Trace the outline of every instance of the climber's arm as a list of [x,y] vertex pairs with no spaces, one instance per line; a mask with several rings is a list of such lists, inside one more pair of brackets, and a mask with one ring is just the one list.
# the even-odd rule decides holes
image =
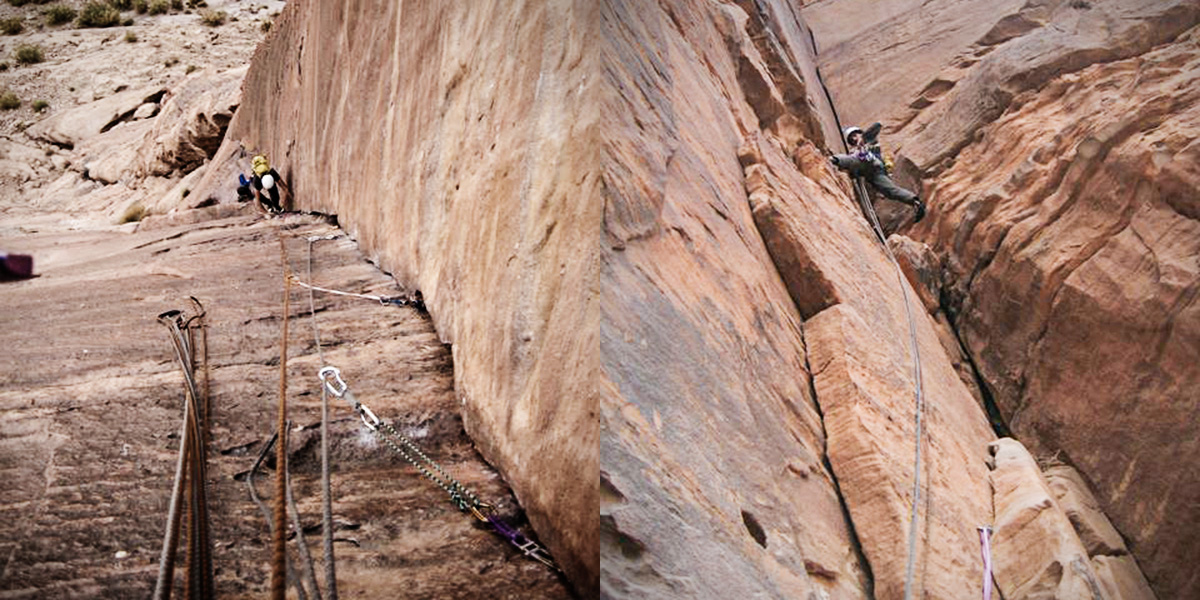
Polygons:
[[863,139],[866,144],[875,144],[883,125],[879,122],[875,122],[866,129],[863,134]]

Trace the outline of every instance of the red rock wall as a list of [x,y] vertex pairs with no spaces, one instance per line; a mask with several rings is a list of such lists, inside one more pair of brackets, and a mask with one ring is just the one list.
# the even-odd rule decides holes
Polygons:
[[[243,102],[215,164],[248,163],[249,157],[239,158],[238,142],[251,151],[265,151],[293,188],[297,209],[334,213],[369,255],[404,284],[421,291],[441,338],[452,345],[456,390],[463,404],[465,425],[485,456],[506,476],[540,536],[584,596],[594,593],[599,568],[595,544],[597,502],[595,350],[600,203],[596,147],[595,74],[590,2],[407,3],[384,0],[324,2],[290,1],[268,40],[257,51],[245,82]],[[228,167],[200,186],[229,194]]]
[[[251,66],[241,107],[200,195],[217,189],[239,157],[238,144],[268,152],[294,188],[298,208],[334,213],[375,260],[425,297],[440,336],[454,346],[455,382],[469,433],[512,486],[535,527],[585,597],[900,597],[903,591],[913,466],[913,378],[902,284],[850,198],[848,182],[827,165],[820,151],[837,144],[831,112],[817,81],[812,41],[793,4],[780,0],[704,2],[403,3],[359,0],[346,3],[292,2]],[[943,310],[923,282],[923,297],[908,289],[921,351],[927,404],[916,585],[918,596],[956,598],[975,595],[981,575],[975,527],[995,520],[986,448],[993,435],[982,408],[960,376],[951,334],[930,315]],[[998,263],[977,244],[1020,237],[980,231],[955,247],[950,232],[1003,204],[974,205],[975,176],[1003,177],[1015,154],[998,149],[972,162],[944,163],[946,153],[921,150],[987,122],[947,105],[946,130],[921,116],[924,100],[879,109],[914,128],[894,133],[910,175],[947,170],[933,197],[945,200],[914,234],[932,244],[962,305],[949,307],[992,393],[1012,413],[1003,381],[1028,348],[1004,336],[1056,321],[989,320],[985,302],[1019,293],[985,281]],[[998,15],[986,28],[935,2],[901,31],[913,78],[947,78],[946,69],[968,69],[1001,46],[1072,7],[1028,5],[1017,18]],[[1155,251],[1181,279],[1162,342],[1164,357],[1191,346],[1186,244]],[[1033,75],[1004,75],[1036,96],[1048,72],[1100,57],[1076,44],[1067,60],[1046,59]],[[1137,45],[1173,39],[1154,16],[1107,22]],[[1187,190],[1192,172],[1170,158],[1192,148],[1164,137],[1159,182]],[[1088,444],[1063,445],[1114,514],[1111,492],[1087,467]],[[1053,419],[1012,420],[1042,450],[1069,438],[1041,436]],[[1121,129],[1082,149],[1083,156],[1109,156],[1129,136]],[[873,11],[862,27],[882,32],[908,12]],[[934,83],[916,93],[949,98],[981,86]],[[946,37],[921,60],[919,35],[941,22]],[[1062,214],[1052,204],[1013,206],[1005,215]],[[1187,81],[1141,69],[1162,93]],[[1034,275],[993,279],[1015,282],[1020,293],[1043,289]],[[1142,542],[1177,549],[1182,536],[1149,533]],[[804,10],[850,8],[846,20],[867,8],[826,0]],[[1152,379],[1152,385],[1193,382],[1185,369]],[[1152,114],[1168,118],[1183,109],[1146,100]],[[910,82],[879,77],[899,99]],[[828,50],[839,105],[837,50]],[[1067,336],[1058,354],[1088,349]],[[1095,110],[1118,110],[1079,90]],[[1160,12],[1178,19],[1192,13],[1168,6]],[[1192,59],[1162,56],[1177,71]],[[1040,110],[1033,96],[1011,107]],[[1082,182],[1100,171],[1086,168],[1072,176]],[[1128,520],[1158,513],[1143,505]],[[847,120],[864,118],[849,100]],[[1048,377],[1035,385],[1070,385]],[[1192,231],[1181,221],[1173,239]],[[1067,135],[1051,142],[1075,148]]]
[[[946,306],[992,397],[1016,435],[1042,458],[1057,456],[1080,469],[1161,598],[1200,596],[1200,578],[1188,558],[1200,550],[1200,517],[1192,500],[1200,495],[1200,479],[1189,465],[1200,459],[1194,417],[1200,402],[1200,303],[1200,231],[1198,123],[1200,112],[1200,5],[1186,1],[987,2],[965,11],[961,2],[927,2],[858,30],[853,1],[833,0],[804,9],[823,51],[821,65],[845,121],[885,120],[885,141],[898,151],[905,174],[922,180],[932,215],[908,234],[931,245],[945,266],[941,283]],[[913,38],[913,28],[926,28],[932,34]]]

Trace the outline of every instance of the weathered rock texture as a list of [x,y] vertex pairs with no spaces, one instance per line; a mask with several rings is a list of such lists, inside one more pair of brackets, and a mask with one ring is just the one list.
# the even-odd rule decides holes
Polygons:
[[[902,593],[912,477],[913,397],[901,282],[849,200],[848,189],[815,150],[835,128],[823,107],[806,31],[786,2],[561,4],[463,8],[362,1],[339,5],[299,2],[291,5],[247,76],[243,102],[215,164],[240,161],[241,147],[267,150],[295,190],[300,207],[334,212],[379,261],[424,294],[440,334],[454,345],[457,385],[471,433],[510,481],[533,522],[583,594],[640,597],[768,596],[897,597]],[[957,375],[915,293],[910,289],[929,397],[917,590],[944,597],[965,597],[981,576],[974,527],[991,519],[986,469],[987,419]],[[227,183],[210,174],[199,195],[229,195]],[[805,319],[812,320],[812,348],[805,347]],[[806,364],[821,359],[813,379]]]
[[[836,125],[818,82],[814,46],[792,3],[782,1],[445,4],[292,2],[254,59],[229,136],[197,188],[197,202],[227,199],[248,151],[266,151],[295,192],[297,207],[334,213],[374,259],[424,295],[441,338],[454,345],[455,381],[468,431],[507,479],[581,595],[654,598],[720,596],[896,598],[902,595],[913,469],[913,376],[901,279],[819,151],[836,146]],[[983,406],[992,399],[1038,452],[1064,449],[1139,556],[1152,557],[1162,590],[1187,591],[1193,584],[1166,554],[1188,548],[1186,509],[1168,522],[1159,500],[1192,494],[1196,479],[1154,466],[1171,451],[1191,455],[1182,424],[1192,405],[1160,401],[1194,388],[1195,374],[1179,358],[1195,344],[1194,209],[1183,192],[1194,189],[1188,119],[1192,65],[1196,8],[1187,3],[988,2],[875,5],[827,0],[804,9],[854,27],[826,44],[822,66],[847,123],[884,118],[907,177],[926,177],[937,205],[929,223],[895,246],[919,291],[907,287],[926,395],[916,589],[927,597],[970,597],[981,576],[975,527],[994,520],[985,447],[993,436]],[[1082,539],[1108,539],[1085,509],[1044,512],[1070,535],[1096,582],[1102,564],[1128,590],[1130,564],[1101,551],[1093,568]],[[1137,238],[1136,215],[1159,237],[1140,274],[1159,283],[1120,291],[1117,266]],[[1141,118],[1108,128],[1084,114],[1129,116],[1132,103],[1103,103],[1096,81],[1143,99]],[[1107,293],[1057,293],[1087,258]],[[1035,470],[1009,484],[1016,498],[1049,489]],[[1131,348],[1158,347],[1162,359],[1129,364],[1114,357]],[[1139,156],[1132,141],[1144,130],[1156,132],[1163,151]],[[1146,172],[1151,164],[1156,177],[1120,196],[1137,204],[1103,203]],[[1147,428],[1174,438],[1156,449],[1131,437]],[[1096,417],[1137,411],[1137,430]],[[1119,309],[1132,313],[1124,328],[1102,328]],[[1116,379],[1096,376],[1097,363],[1115,367]],[[1073,369],[1094,373],[1084,381],[1063,375]],[[1032,143],[1050,148],[1024,162]],[[972,390],[976,366],[987,386]],[[957,352],[960,335],[972,359]]]
[[1057,454],[1078,468],[1161,598],[1192,597],[1200,594],[1200,576],[1189,558],[1200,551],[1197,463],[1200,449],[1193,420],[1200,402],[1200,372],[1194,359],[1200,351],[1200,147],[1196,143],[1200,110],[1200,5],[1187,1],[937,2],[893,4],[887,11],[864,8],[865,2],[834,0],[805,8],[822,52],[822,68],[845,122],[881,119],[905,176],[920,179],[932,204],[931,216],[909,235],[930,244],[941,260],[945,306],[998,409],[1014,432],[1039,455]]
[[291,1],[254,57],[230,134],[196,193],[200,199],[233,194],[230,164],[250,168],[238,145],[267,152],[280,173],[291,182],[299,208],[334,213],[370,255],[406,285],[422,292],[440,336],[453,347],[456,392],[463,404],[465,425],[483,452],[511,483],[539,533],[581,591],[596,590],[599,569],[595,546],[597,503],[597,414],[596,293],[601,211],[595,137],[595,56],[590,3],[553,2],[457,3],[402,3],[380,0],[349,2]]
[[[1,287],[5,307],[0,321],[0,492],[0,598],[147,598],[153,588],[169,502],[182,404],[181,375],[157,313],[188,307],[188,294],[202,299],[208,312],[212,397],[209,485],[218,598],[263,598],[268,592],[270,547],[265,519],[248,497],[244,478],[273,428],[278,385],[282,274],[279,238],[286,238],[292,270],[308,271],[306,236],[341,233],[321,219],[299,216],[265,221],[217,206],[209,214],[185,213],[186,220],[149,219],[137,230],[43,231],[14,238],[9,229],[22,220],[0,219],[8,248],[34,254],[39,277]],[[570,597],[566,585],[547,568],[528,559],[450,504],[445,494],[371,436],[342,402],[331,406],[335,541],[341,597],[560,599]],[[427,316],[412,308],[319,294],[315,304],[326,359],[339,366],[361,400],[414,439],[460,481],[508,514],[519,515],[503,481],[482,460],[461,427],[448,355]],[[318,435],[321,403],[314,374],[319,365],[306,292],[293,286],[289,371],[292,479],[313,555],[319,556],[319,483]],[[345,236],[315,245],[312,277],[323,285],[385,295],[396,294],[395,282],[371,266]],[[272,470],[267,467],[259,477],[258,492],[270,498]]]

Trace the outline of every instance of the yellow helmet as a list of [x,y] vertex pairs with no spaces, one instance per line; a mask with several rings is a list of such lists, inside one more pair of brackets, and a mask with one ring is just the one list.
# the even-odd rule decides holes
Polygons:
[[270,171],[270,167],[267,158],[263,155],[255,155],[252,160],[252,168],[255,174],[261,176]]

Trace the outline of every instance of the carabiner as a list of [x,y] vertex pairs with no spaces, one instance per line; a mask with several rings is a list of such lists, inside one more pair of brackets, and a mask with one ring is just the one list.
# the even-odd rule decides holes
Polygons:
[[359,403],[356,407],[359,413],[361,419],[365,426],[366,426],[373,431],[377,431],[382,421],[365,405]]
[[[345,394],[348,386],[340,376],[340,371],[337,367],[331,366],[325,366],[318,371],[318,378],[329,393],[338,398],[342,398]],[[335,379],[332,383],[329,379],[330,375]]]

